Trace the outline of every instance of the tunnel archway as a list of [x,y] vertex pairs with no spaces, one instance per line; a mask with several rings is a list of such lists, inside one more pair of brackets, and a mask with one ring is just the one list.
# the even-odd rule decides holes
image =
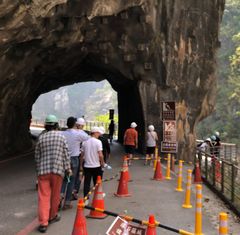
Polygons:
[[218,31],[224,7],[224,0],[210,1],[197,1],[193,0],[181,1],[161,1],[139,0],[117,1],[113,0],[103,1],[91,0],[87,1],[47,0],[45,1],[6,1],[2,3],[2,18],[0,25],[4,30],[0,31],[0,64],[1,68],[0,89],[0,130],[2,138],[0,138],[0,156],[6,153],[23,151],[31,146],[28,131],[32,105],[40,95],[53,89],[76,82],[107,80],[118,93],[120,130],[119,135],[121,141],[123,131],[129,124],[128,120],[135,120],[139,125],[140,139],[144,141],[144,133],[147,125],[151,123],[155,125],[159,133],[162,128],[161,113],[161,101],[171,100],[176,102],[177,139],[179,144],[179,159],[190,159],[194,156],[195,142],[195,130],[196,124],[213,110],[216,92],[215,57],[216,51],[220,44],[218,40]]

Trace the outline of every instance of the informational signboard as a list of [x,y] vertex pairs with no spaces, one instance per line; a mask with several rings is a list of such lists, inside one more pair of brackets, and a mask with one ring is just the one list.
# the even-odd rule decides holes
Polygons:
[[146,231],[146,228],[142,227],[138,227],[134,225],[129,224],[127,221],[119,217],[117,217],[109,228],[106,234],[109,235],[145,235]]
[[172,142],[176,142],[176,121],[163,121],[163,141]]
[[161,152],[172,153],[177,153],[177,150],[178,146],[177,142],[170,142],[162,141],[161,144]]
[[162,120],[174,120],[176,119],[175,112],[175,102],[162,102]]

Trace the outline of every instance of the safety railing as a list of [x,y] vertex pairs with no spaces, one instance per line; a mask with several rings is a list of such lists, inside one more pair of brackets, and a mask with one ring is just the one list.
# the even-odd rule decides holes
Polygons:
[[225,159],[211,155],[205,152],[198,151],[195,160],[199,160],[199,163],[201,171],[202,178],[209,187],[220,197],[224,200],[239,217],[240,215],[240,167],[235,163],[229,161]]

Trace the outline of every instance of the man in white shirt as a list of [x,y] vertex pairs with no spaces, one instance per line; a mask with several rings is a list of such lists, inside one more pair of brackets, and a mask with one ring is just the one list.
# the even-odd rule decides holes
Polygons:
[[67,181],[66,177],[65,177],[62,188],[62,194],[64,193],[66,189],[66,184],[67,186],[66,197],[64,201],[63,209],[71,209],[72,207],[71,202],[72,194],[74,187],[79,167],[80,146],[80,144],[88,139],[89,137],[85,132],[81,132],[75,129],[76,127],[76,118],[70,116],[67,120],[67,124],[68,128],[67,130],[62,132],[62,133],[65,137],[67,141],[68,146],[68,150],[70,157],[71,162],[72,176],[70,177],[70,181],[67,185]]
[[[100,131],[98,127],[93,127],[91,130],[91,138],[84,142],[82,146],[81,162],[84,161],[84,167],[83,165],[85,178],[84,181],[84,197],[87,195],[90,190],[91,181],[93,178],[93,182],[95,186],[97,180],[97,176],[101,176],[102,178],[103,171],[102,173],[102,168],[104,165],[104,161],[102,152],[103,148],[102,146],[102,142],[98,139],[100,135]],[[82,164],[80,164],[80,171],[82,171]]]

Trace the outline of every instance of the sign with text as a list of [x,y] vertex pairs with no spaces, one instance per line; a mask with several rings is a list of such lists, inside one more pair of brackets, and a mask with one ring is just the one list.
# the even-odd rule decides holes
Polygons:
[[177,142],[170,142],[162,141],[161,144],[161,150],[162,152],[173,153],[177,153],[177,149],[178,145]]
[[163,121],[163,141],[172,142],[176,142],[176,121]]
[[145,235],[146,231],[147,230],[143,227],[138,227],[130,224],[125,220],[119,217],[117,217],[109,228],[106,234],[109,235]]
[[175,112],[175,102],[161,102],[162,104],[162,120],[174,120],[176,119]]

